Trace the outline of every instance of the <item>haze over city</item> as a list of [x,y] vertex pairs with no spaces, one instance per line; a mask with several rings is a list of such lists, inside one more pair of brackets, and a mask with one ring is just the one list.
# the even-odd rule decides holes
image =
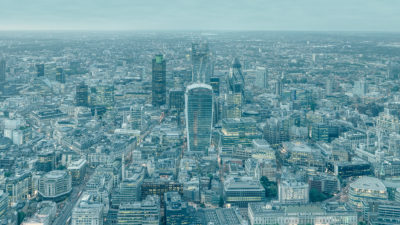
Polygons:
[[0,30],[7,30],[261,30],[328,31],[374,31],[399,32],[400,15],[398,11],[400,7],[400,2],[396,0],[337,0],[333,1],[323,0],[253,0],[249,1],[233,0],[221,0],[217,1],[209,0],[194,1],[178,0],[152,0],[148,1],[128,0],[109,1],[105,0],[18,0],[2,0],[0,10]]
[[0,225],[306,225],[400,225],[400,1],[394,0],[229,0],[114,0],[0,0]]

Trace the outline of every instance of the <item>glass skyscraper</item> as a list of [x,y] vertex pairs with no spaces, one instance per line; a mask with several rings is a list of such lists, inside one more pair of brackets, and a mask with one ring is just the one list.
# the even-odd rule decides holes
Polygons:
[[5,82],[6,78],[6,61],[4,59],[0,59],[0,83],[3,82]]
[[186,125],[187,133],[188,151],[201,152],[207,151],[211,141],[212,116],[213,114],[213,95],[212,86],[205,84],[196,83],[188,86],[186,91],[185,98],[186,106],[185,104]]
[[156,56],[152,61],[152,102],[153,106],[160,106],[166,104],[166,62],[163,58],[163,55],[156,55]]
[[227,78],[228,84],[228,88],[229,92],[226,96],[226,113],[225,117],[228,118],[240,118],[242,113],[242,105],[244,97],[244,77],[242,72],[242,68],[240,62],[236,57],[233,61],[230,71]]
[[209,47],[207,43],[193,43],[192,46],[191,50],[192,70],[192,81],[195,82],[207,83],[207,85],[210,81],[210,78],[213,74],[213,67],[211,59],[212,54],[211,53],[209,49]]
[[40,77],[45,75],[44,68],[44,64],[36,64],[37,73],[37,77]]
[[89,105],[88,100],[89,90],[88,92],[88,87],[85,83],[81,82],[76,88],[76,93],[75,98],[76,106],[81,106],[88,107]]

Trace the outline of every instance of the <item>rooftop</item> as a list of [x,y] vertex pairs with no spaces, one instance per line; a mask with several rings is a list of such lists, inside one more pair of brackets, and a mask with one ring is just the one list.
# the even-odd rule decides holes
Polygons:
[[386,188],[382,181],[380,179],[372,177],[368,177],[364,176],[365,177],[361,177],[354,182],[349,185],[353,188],[361,189],[365,189],[377,191],[386,191]]

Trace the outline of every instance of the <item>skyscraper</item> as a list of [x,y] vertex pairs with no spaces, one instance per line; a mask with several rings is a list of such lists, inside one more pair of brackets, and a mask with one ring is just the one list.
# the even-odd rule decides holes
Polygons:
[[90,102],[92,106],[101,106],[110,109],[114,106],[114,85],[108,85],[102,84],[91,88],[90,95]]
[[275,95],[280,96],[278,97],[282,96],[283,88],[283,84],[279,78],[277,81],[276,79],[273,83],[274,87],[274,91]]
[[45,72],[44,71],[44,64],[36,64],[37,76],[38,77],[44,76]]
[[185,98],[186,106],[185,104],[186,125],[187,133],[188,151],[203,152],[207,151],[208,147],[210,146],[211,138],[212,119],[213,111],[213,99],[212,86],[205,84],[196,83],[188,86],[186,91]]
[[244,78],[241,67],[240,61],[236,58],[233,61],[227,80],[228,82],[228,90],[229,92],[226,97],[226,118],[241,118],[243,100],[244,98]]
[[179,112],[183,112],[185,103],[184,102],[184,90],[183,90],[179,88],[174,88],[169,91],[169,107],[171,110],[175,110]]
[[130,111],[130,120],[131,128],[137,130],[141,130],[142,128],[142,116],[143,106],[141,106],[136,104],[136,105],[131,106]]
[[0,62],[0,83],[1,83],[5,82],[6,78],[6,61],[3,59],[1,59]]
[[56,68],[56,81],[58,81],[60,83],[65,83],[65,74],[63,68]]
[[163,58],[163,55],[156,55],[154,59],[152,61],[152,102],[153,106],[160,106],[166,104],[166,62]]
[[219,96],[220,90],[220,78],[218,77],[211,77],[210,80],[210,84],[212,87],[213,91],[216,96]]
[[210,77],[213,76],[213,68],[211,60],[212,55],[209,49],[209,47],[207,43],[193,43],[192,46],[191,50],[192,72],[192,81],[195,82],[207,83],[207,85],[210,81]]
[[229,91],[236,92],[242,92],[244,88],[244,77],[242,71],[242,67],[238,58],[235,58],[232,63],[228,77],[228,85]]
[[76,94],[75,98],[76,102],[76,106],[82,106],[87,107],[89,106],[88,101],[88,86],[83,82],[76,87]]

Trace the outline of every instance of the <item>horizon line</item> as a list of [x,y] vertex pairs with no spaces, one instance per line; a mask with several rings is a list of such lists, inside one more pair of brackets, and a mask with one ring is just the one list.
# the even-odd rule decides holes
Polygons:
[[228,32],[304,32],[327,33],[335,32],[342,33],[393,33],[395,34],[400,33],[400,31],[380,30],[315,30],[297,29],[299,30],[293,29],[281,29],[283,30],[275,29],[1,29],[0,27],[0,32],[221,32],[219,33]]

